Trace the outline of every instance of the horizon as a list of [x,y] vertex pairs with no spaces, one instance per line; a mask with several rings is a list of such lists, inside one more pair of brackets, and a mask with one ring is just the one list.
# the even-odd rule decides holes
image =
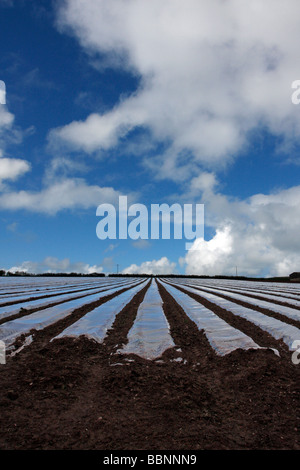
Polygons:
[[220,274],[210,275],[184,274],[178,274],[168,273],[162,274],[140,273],[131,273],[105,272],[80,273],[72,272],[47,272],[39,273],[15,271],[14,272],[10,271],[0,270],[0,278],[3,277],[143,277],[166,278],[182,278],[215,279],[249,280],[271,281],[286,282],[286,281],[293,282],[300,282],[300,272],[294,272],[286,276],[259,277],[234,275],[224,275]]

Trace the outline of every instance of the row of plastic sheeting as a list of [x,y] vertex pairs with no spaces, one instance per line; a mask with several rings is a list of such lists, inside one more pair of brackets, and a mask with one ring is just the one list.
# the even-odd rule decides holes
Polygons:
[[294,350],[293,344],[300,339],[300,330],[294,326],[263,314],[257,311],[242,306],[213,294],[204,292],[191,287],[181,286],[187,291],[199,295],[212,302],[216,305],[231,312],[235,315],[245,319],[251,322],[274,337],[277,340],[282,340],[287,345],[290,350]]
[[86,290],[98,287],[102,287],[102,284],[96,283],[79,285],[74,286],[72,285],[51,287],[41,287],[37,284],[36,288],[23,291],[14,291],[12,290],[8,293],[4,293],[0,294],[0,307],[2,303],[17,301],[30,297],[35,296],[49,295],[50,296],[54,294],[59,293],[76,292],[82,290]]
[[117,285],[125,284],[128,285],[131,283],[124,281],[109,282],[103,283],[95,283],[83,286],[79,286],[66,289],[66,288],[61,287],[57,289],[42,290],[33,292],[25,292],[21,294],[15,295],[11,295],[7,297],[0,297],[0,311],[1,313],[5,307],[3,307],[1,305],[13,302],[19,305],[21,301],[25,303],[29,301],[35,300],[39,300],[41,296],[46,296],[50,298],[54,296],[71,294],[85,291],[108,288]]
[[[19,285],[14,283],[3,283],[3,279],[7,279],[0,276],[0,303],[4,302],[4,299],[16,297],[22,296],[47,294],[56,291],[66,292],[70,290],[85,289],[92,287],[100,287],[109,286],[118,283],[123,283],[136,282],[138,278],[115,278],[111,277],[109,278],[105,277],[84,279],[74,279],[62,278],[60,282],[56,282],[51,278],[38,277],[30,278],[30,284],[23,284]],[[15,278],[9,278],[13,281]],[[27,279],[26,277],[21,279]]]
[[117,293],[125,287],[121,286],[93,294],[68,302],[44,309],[23,317],[12,320],[0,325],[0,340],[4,341],[7,346],[12,345],[16,338],[22,334],[27,334],[31,329],[40,330],[68,316],[76,309],[100,299],[106,296]]
[[117,351],[123,354],[128,354],[132,353],[151,360],[161,356],[164,351],[175,346],[170,334],[169,325],[165,317],[162,306],[163,303],[160,295],[158,289],[156,282],[153,280],[142,302],[139,307],[135,321],[128,335],[128,342],[123,348]]
[[284,293],[296,295],[300,295],[300,283],[281,283],[262,281],[250,281],[231,279],[219,279],[197,278],[193,278],[179,277],[177,278],[164,278],[169,282],[178,282],[183,283],[189,281],[189,282],[198,283],[204,286],[233,288],[236,287],[247,289],[253,289],[256,291],[260,290],[267,291],[271,292]]
[[[243,294],[247,297],[247,294],[256,296],[259,299],[269,299],[275,301],[285,302],[300,308],[300,297],[295,295],[291,294],[284,293],[267,290],[263,291],[261,290],[249,289],[227,286],[218,286],[216,290],[220,290],[224,292]],[[193,286],[198,287],[203,287],[216,288],[216,286],[207,285],[203,286],[199,283],[195,282],[185,282],[184,284]]]
[[190,319],[195,322],[199,329],[204,331],[204,333],[212,347],[218,355],[223,356],[228,354],[238,349],[264,349],[255,343],[252,338],[249,337],[239,330],[231,326],[211,311],[198,302],[169,284],[163,283],[164,286],[178,304],[179,304]]
[[111,327],[117,314],[121,312],[122,310],[133,298],[149,281],[147,280],[119,295],[102,305],[96,308],[66,329],[52,340],[52,341],[58,338],[67,337],[78,337],[83,335],[100,343],[103,342],[107,332]]
[[[132,284],[122,282],[124,283],[111,283],[110,285],[106,285],[102,287],[98,286],[99,287],[90,288],[84,291],[78,291],[73,294],[59,294],[42,299],[33,300],[33,299],[22,302],[4,307],[0,307],[0,320],[7,318],[19,313],[21,309],[30,310],[34,308],[43,309],[57,303],[63,302],[70,301],[77,298],[87,296],[91,294],[105,291],[109,289],[121,286],[128,287]],[[23,313],[26,314],[26,312]]]
[[14,304],[4,307],[0,307],[0,319],[8,318],[13,315],[20,313],[20,310],[24,309],[25,310],[30,310],[34,308],[42,309],[46,307],[50,307],[53,304],[66,301],[70,301],[76,298],[85,296],[94,293],[103,291],[103,289],[96,288],[89,291],[85,291],[81,292],[72,294],[74,295],[68,294],[58,294],[53,297],[49,297],[42,299],[33,300],[33,299],[18,303],[19,304]]
[[0,278],[0,293],[4,293],[8,290],[12,292],[13,291],[32,290],[36,289],[36,287],[45,289],[50,288],[54,288],[78,286],[82,286],[97,282],[101,282],[106,280],[108,278],[97,278],[97,280],[92,278],[56,277],[36,276],[38,277],[10,277],[4,276]]
[[294,320],[299,321],[300,319],[300,311],[294,308],[281,305],[271,302],[258,299],[251,298],[240,294],[229,292],[224,291],[213,288],[204,287],[199,285],[198,295],[202,295],[201,292],[208,292],[218,294],[225,295],[234,301],[235,300],[246,302],[249,304],[270,310],[276,313],[278,313]]

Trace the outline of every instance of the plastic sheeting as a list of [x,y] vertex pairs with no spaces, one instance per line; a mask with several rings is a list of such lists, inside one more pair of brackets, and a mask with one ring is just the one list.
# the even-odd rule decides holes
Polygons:
[[182,286],[186,290],[201,296],[206,299],[238,316],[250,321],[263,330],[267,332],[277,340],[283,340],[290,350],[294,350],[293,346],[292,346],[295,341],[300,339],[300,330],[296,327],[285,323],[256,311],[239,305],[210,293],[203,292],[193,288]]
[[10,306],[0,308],[0,320],[4,319],[19,313],[21,309],[29,310],[35,308],[43,309],[47,307],[51,308],[52,304],[55,304],[61,302],[67,301],[71,301],[79,297],[84,298],[84,296],[90,295],[96,293],[104,291],[98,288],[99,289],[94,289],[90,291],[83,291],[73,295],[69,294],[60,294],[54,297],[50,297],[42,299],[28,301],[22,302],[18,304],[8,305]]
[[202,292],[208,292],[225,295],[229,297],[234,301],[234,299],[246,302],[249,304],[268,309],[276,313],[278,313],[292,319],[299,321],[300,319],[300,311],[293,308],[276,304],[266,301],[252,298],[235,293],[231,293],[224,291],[219,290],[212,288],[204,287],[199,285],[200,290],[198,290],[198,295],[202,295]]
[[60,295],[69,295],[77,293],[84,292],[94,291],[117,286],[118,285],[129,285],[129,281],[125,282],[121,282],[99,283],[92,286],[88,285],[77,286],[76,288],[62,288],[53,290],[51,289],[47,290],[43,290],[32,292],[25,292],[16,296],[11,295],[11,296],[5,298],[1,297],[0,302],[0,313],[4,311],[8,307],[1,307],[2,304],[9,302],[15,302],[15,305],[19,305],[26,302],[37,300],[42,300],[39,298],[43,296],[47,296],[50,298]]
[[67,337],[77,337],[83,335],[95,340],[100,343],[103,341],[106,335],[107,331],[112,325],[116,316],[149,281],[148,280],[115,297],[109,301],[90,312],[65,330],[57,336],[50,341],[52,341],[58,338]]
[[20,309],[30,310],[34,308],[43,309],[51,306],[56,303],[61,302],[70,301],[79,297],[83,297],[95,293],[106,291],[106,290],[118,287],[130,287],[130,284],[126,283],[111,283],[110,285],[106,285],[101,288],[101,286],[91,289],[84,291],[79,292],[72,294],[60,294],[55,296],[42,299],[33,300],[29,300],[16,304],[10,305],[6,307],[0,307],[0,320],[11,317],[16,314],[20,313]]
[[187,295],[178,290],[174,287],[164,283],[163,284],[166,289],[183,309],[188,316],[194,321],[200,330],[203,330],[209,342],[218,355],[223,356],[230,353],[235,350],[240,349],[263,349],[258,345],[249,337],[240,331],[234,328],[228,324],[211,311]]
[[192,283],[198,283],[204,286],[219,287],[225,286],[228,287],[237,287],[253,289],[259,289],[277,292],[283,292],[287,293],[300,294],[300,284],[294,283],[282,283],[270,282],[250,281],[230,279],[227,280],[223,279],[207,279],[203,278],[199,279],[175,278],[164,278],[169,282],[177,282],[183,283],[188,280]]
[[135,321],[128,335],[128,343],[121,349],[118,352],[125,354],[131,353],[136,354],[146,359],[154,359],[161,356],[163,352],[167,349],[175,346],[169,331],[169,325],[165,317],[162,307],[163,302],[160,296],[156,282],[153,280],[145,296],[143,301],[139,307]]
[[[91,278],[83,279],[79,277],[74,278],[70,277],[46,277],[42,276],[34,277],[10,277],[4,276],[0,278],[0,292],[11,291],[34,290],[37,286],[37,284],[39,288],[59,288],[63,286],[68,287],[73,287],[91,284],[97,282]],[[97,281],[101,281],[107,278],[97,278]]]
[[19,335],[28,333],[31,329],[40,330],[70,315],[75,309],[93,302],[106,296],[117,292],[123,288],[124,286],[116,288],[110,289],[100,293],[89,295],[85,297],[52,307],[41,310],[29,315],[5,323],[0,326],[0,340],[3,340],[7,346],[12,344]]
[[[274,288],[269,287],[264,289],[260,287],[255,287],[255,288],[248,286],[240,287],[237,285],[223,285],[225,286],[220,285],[221,288],[231,289],[238,292],[245,292],[253,294],[259,294],[263,296],[265,295],[265,294],[274,296],[274,298],[280,297],[299,300],[299,293],[292,291],[284,291]],[[217,287],[213,285],[212,285],[209,287]],[[196,282],[195,285],[197,285]]]
[[13,291],[9,293],[3,294],[0,295],[0,307],[4,303],[8,302],[19,301],[24,299],[25,300],[29,298],[35,298],[41,296],[49,296],[59,293],[65,294],[70,293],[74,293],[79,291],[100,288],[105,286],[94,284],[92,285],[65,286],[63,286],[54,289],[50,287],[46,288],[38,288],[38,284],[36,289],[32,290],[28,290],[21,292],[14,293]]
[[[63,278],[57,278],[61,280],[55,282],[56,278],[38,277],[20,278],[24,280],[22,284],[16,283],[15,278],[0,277],[0,302],[3,298],[23,295],[23,296],[36,293],[38,295],[42,292],[47,294],[57,290],[64,292],[68,290],[83,289],[88,289],[89,287],[100,288],[108,284],[108,286],[119,283],[124,283],[137,282],[137,278],[124,279],[120,278],[106,277],[95,278],[95,280],[91,280],[94,278],[85,279],[77,278],[73,279]],[[31,281],[26,283],[25,280],[30,280]]]
[[[297,307],[300,307],[300,298],[294,295],[275,291],[271,290],[259,290],[244,288],[239,288],[235,286],[221,286],[220,284],[220,288],[218,285],[217,290],[222,290],[230,293],[234,292],[235,293],[245,295],[247,298],[247,294],[253,295],[257,296],[257,298],[262,300],[267,299],[284,302],[288,303]],[[201,283],[192,282],[184,283],[184,284],[197,287],[201,287]],[[216,286],[208,285],[204,286],[207,287],[216,288]]]

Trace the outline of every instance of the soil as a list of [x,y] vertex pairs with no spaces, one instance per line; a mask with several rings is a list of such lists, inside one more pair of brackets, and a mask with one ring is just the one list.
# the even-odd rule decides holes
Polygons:
[[[299,434],[299,403],[300,365],[292,364],[291,355],[284,345],[270,337],[252,324],[242,319],[230,317],[230,313],[215,307],[215,313],[231,322],[243,331],[248,332],[258,344],[276,347],[280,353],[280,358],[271,350],[238,350],[223,357],[216,355],[205,336],[187,316],[160,284],[159,288],[164,302],[164,309],[176,347],[165,352],[159,360],[149,361],[134,355],[123,355],[117,352],[126,339],[147,288],[138,293],[127,307],[117,315],[115,322],[104,343],[100,344],[84,337],[50,340],[67,326],[63,321],[33,334],[33,342],[14,357],[7,357],[7,365],[0,365],[0,450],[52,450],[56,449],[89,450],[175,450],[232,449],[300,449]],[[83,309],[68,317],[68,326],[87,312]]]

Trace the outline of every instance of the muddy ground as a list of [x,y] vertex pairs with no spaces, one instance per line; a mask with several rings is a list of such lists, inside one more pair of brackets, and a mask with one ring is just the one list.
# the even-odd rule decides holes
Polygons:
[[238,350],[224,357],[216,356],[205,336],[186,315],[164,288],[159,288],[164,301],[164,309],[176,347],[165,352],[160,360],[148,361],[133,355],[124,356],[117,353],[118,348],[123,344],[136,316],[137,309],[145,294],[145,287],[118,316],[103,345],[82,337],[76,340],[69,338],[49,341],[66,327],[86,313],[84,307],[67,319],[34,334],[34,341],[14,357],[8,357],[7,364],[0,366],[0,450],[56,450],[60,449],[109,450],[166,450],[243,449],[300,449],[299,432],[299,402],[300,366],[292,363],[291,354],[284,345],[245,320],[235,317],[225,310],[214,307],[215,313],[251,336],[259,345],[275,347],[280,351],[280,358],[271,350]]

